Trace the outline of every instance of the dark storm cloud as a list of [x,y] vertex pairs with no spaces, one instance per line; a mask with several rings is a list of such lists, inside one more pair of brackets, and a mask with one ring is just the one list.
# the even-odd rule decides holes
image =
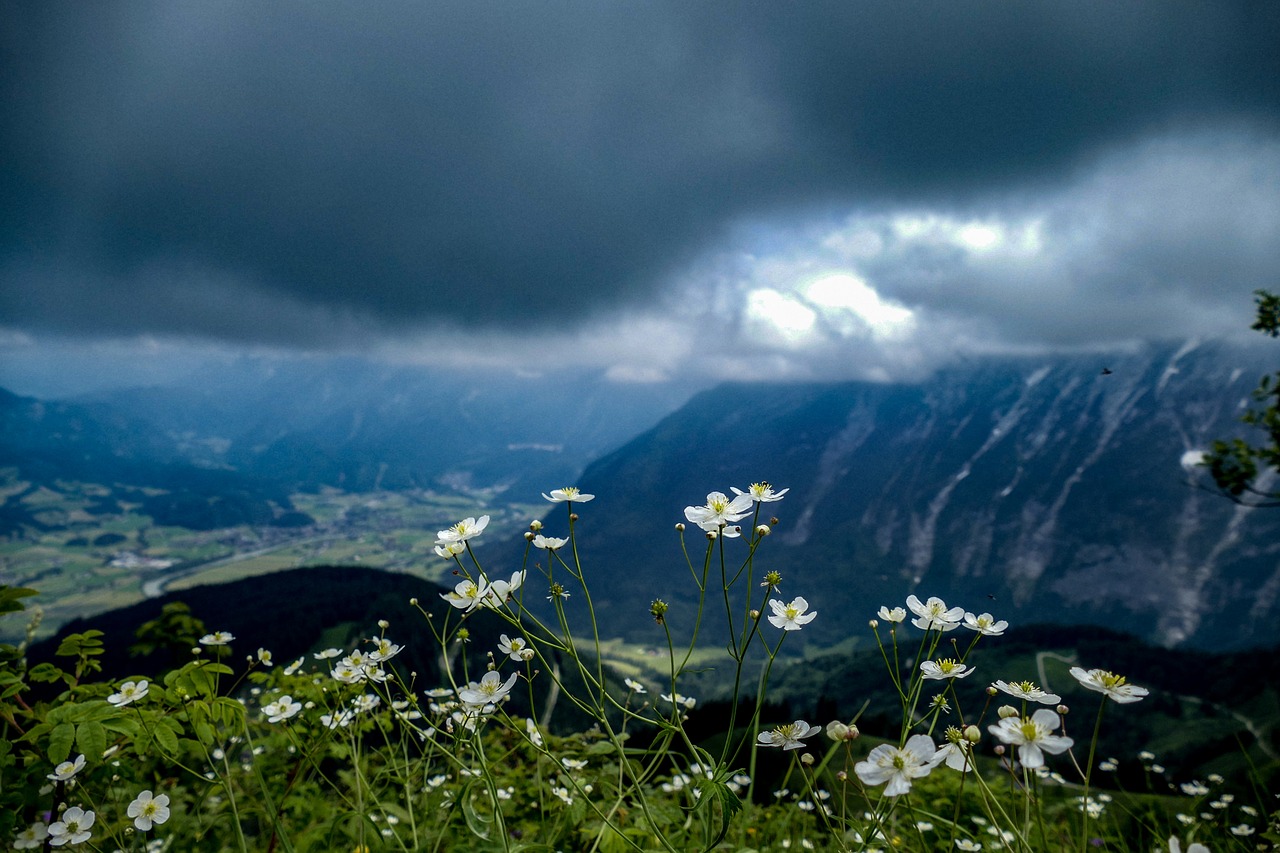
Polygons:
[[4,64],[3,199],[0,214],[0,321],[26,328],[101,333],[156,332],[317,345],[364,331],[442,323],[466,326],[551,327],[647,300],[737,221],[823,208],[937,204],[960,208],[1003,187],[1055,187],[1096,152],[1148,133],[1190,131],[1225,120],[1272,135],[1280,112],[1280,5],[1273,3],[1106,3],[502,3],[418,4],[254,3],[6,4],[0,14]]

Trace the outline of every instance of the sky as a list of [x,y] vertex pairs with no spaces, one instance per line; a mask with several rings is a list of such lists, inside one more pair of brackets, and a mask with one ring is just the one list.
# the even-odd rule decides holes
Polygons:
[[619,382],[916,378],[958,356],[1124,348],[1149,340],[1249,335],[1253,290],[1280,283],[1280,4],[1273,2],[965,2],[485,2],[71,2],[20,0],[0,7],[0,382],[39,392],[160,378],[217,357],[346,354],[447,369],[597,368]]

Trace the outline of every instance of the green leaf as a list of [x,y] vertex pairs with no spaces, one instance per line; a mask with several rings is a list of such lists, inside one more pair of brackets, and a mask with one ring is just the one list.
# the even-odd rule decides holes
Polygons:
[[92,721],[79,724],[76,730],[76,745],[80,752],[96,760],[101,758],[106,749],[106,730],[100,722]]
[[[723,765],[717,767],[712,778],[699,780],[696,784],[701,794],[694,809],[706,808],[710,812],[713,803],[720,805],[718,818],[720,825],[715,836],[704,849],[708,851],[712,850],[725,838],[731,825],[733,817],[742,810],[743,804],[735,792],[729,787],[728,782],[734,772]],[[714,821],[717,816],[709,814],[709,818]]]
[[72,657],[85,656],[97,656],[103,654],[103,644],[99,638],[103,636],[103,631],[91,629],[82,633],[72,634],[63,639],[55,653],[58,656]]
[[477,812],[474,803],[474,796],[464,796],[460,799],[465,820],[470,831],[479,838],[487,840],[489,836],[489,828],[493,819],[482,815]]
[[154,735],[157,742],[166,752],[170,756],[174,756],[178,754],[179,750],[179,746],[177,734],[171,729],[164,725],[157,725],[154,731]]
[[31,669],[29,673],[31,680],[35,682],[52,683],[61,679],[65,678],[66,674],[59,668],[49,663],[41,663]]
[[25,610],[25,605],[20,599],[38,594],[37,590],[28,588],[14,587],[6,585],[0,585],[0,614]]
[[53,728],[50,734],[48,756],[51,761],[56,765],[68,759],[75,734],[75,726],[70,723],[61,723]]

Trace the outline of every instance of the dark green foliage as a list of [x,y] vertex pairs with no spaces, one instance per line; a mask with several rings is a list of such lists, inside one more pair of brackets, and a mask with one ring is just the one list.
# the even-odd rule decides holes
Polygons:
[[[1274,709],[1280,677],[1280,650],[1256,650],[1223,654],[1157,648],[1121,632],[1087,626],[1034,625],[1008,630],[1003,636],[984,639],[970,658],[978,673],[954,684],[964,709],[983,708],[987,686],[996,680],[1040,682],[1036,655],[1043,655],[1051,692],[1059,693],[1071,710],[1066,727],[1078,743],[1087,741],[1100,702],[1108,702],[1098,755],[1119,757],[1120,772],[1096,778],[1098,783],[1134,789],[1146,786],[1145,771],[1135,757],[1140,750],[1153,749],[1172,780],[1185,781],[1242,761],[1244,751],[1256,742],[1238,715],[1247,715],[1269,747],[1280,731],[1280,719]],[[879,652],[873,649],[851,655],[821,655],[786,669],[772,682],[771,695],[789,699],[795,715],[814,722],[848,718],[866,702],[870,703],[857,724],[864,734],[896,740],[903,715]],[[1151,692],[1143,701],[1121,706],[1079,687],[1066,671],[1073,665],[1119,673]],[[900,647],[904,678],[910,669],[920,632],[906,627]],[[991,710],[1002,704],[1019,704],[1001,693],[992,700]],[[1280,766],[1269,766],[1264,774],[1280,775]],[[943,724],[955,724],[954,714]]]
[[[1262,443],[1255,444],[1239,438],[1216,441],[1202,463],[1208,468],[1218,488],[1237,502],[1252,506],[1280,506],[1280,488],[1267,488],[1259,484],[1259,476],[1268,469],[1280,469],[1280,370],[1261,378],[1252,396],[1262,407],[1249,409],[1240,421],[1263,432]],[[1259,289],[1256,293],[1257,318],[1251,328],[1274,338],[1280,337],[1280,296]]]

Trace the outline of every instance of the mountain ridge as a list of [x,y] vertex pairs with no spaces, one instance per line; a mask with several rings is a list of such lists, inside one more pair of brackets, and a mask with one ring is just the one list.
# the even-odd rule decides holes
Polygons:
[[[580,551],[609,565],[593,596],[634,606],[644,587],[662,588],[666,577],[688,576],[676,545],[660,545],[686,505],[700,503],[706,493],[765,479],[793,490],[784,501],[761,508],[782,518],[757,558],[762,568],[782,571],[782,597],[804,595],[815,606],[870,618],[880,603],[899,603],[908,593],[943,596],[970,609],[1125,627],[1158,644],[1227,648],[1263,643],[1280,588],[1280,514],[1242,508],[1196,484],[1192,456],[1214,439],[1242,432],[1237,416],[1264,367],[1261,352],[1192,342],[1154,347],[1123,355],[988,360],[952,368],[919,385],[834,384],[819,386],[727,384],[699,394],[648,432],[587,468],[579,484],[599,499],[581,510]],[[685,536],[696,563],[704,543],[692,524]],[[664,572],[633,555],[660,550]],[[596,513],[610,517],[606,532],[589,525]],[[724,544],[736,560],[746,547],[732,539]],[[672,618],[692,618],[685,599]],[[814,635],[836,641],[839,632],[819,628]]]

